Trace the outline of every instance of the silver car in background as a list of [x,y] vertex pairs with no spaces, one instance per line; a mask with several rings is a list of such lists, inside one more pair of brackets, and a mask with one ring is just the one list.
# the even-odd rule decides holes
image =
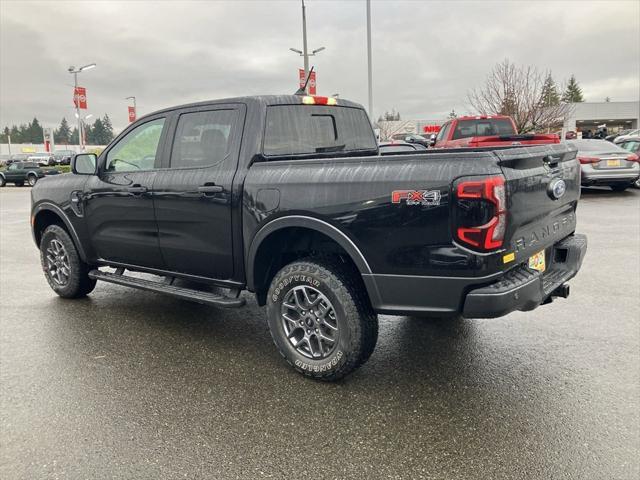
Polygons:
[[595,139],[578,139],[565,142],[578,150],[577,154],[581,167],[581,185],[586,186],[608,186],[615,191],[623,191],[634,184],[640,176],[640,164],[637,155],[605,140]]

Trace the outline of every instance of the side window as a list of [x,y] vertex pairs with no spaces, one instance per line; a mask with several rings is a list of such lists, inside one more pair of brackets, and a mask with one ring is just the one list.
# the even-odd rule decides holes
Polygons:
[[216,165],[224,160],[230,151],[233,127],[237,116],[237,110],[228,109],[226,110],[218,110],[187,113],[180,115],[171,154],[171,168],[203,167]]
[[140,171],[154,169],[158,147],[164,124],[165,118],[161,118],[142,124],[131,131],[124,137],[108,152],[106,162],[106,171],[114,172]]
[[7,170],[17,170],[19,168],[19,164],[17,163],[12,163],[8,168]]

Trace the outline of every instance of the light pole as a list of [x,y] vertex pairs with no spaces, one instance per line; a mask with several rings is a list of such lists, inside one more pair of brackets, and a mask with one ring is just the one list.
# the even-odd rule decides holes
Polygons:
[[87,120],[93,116],[93,114],[89,114],[83,117],[80,117],[77,112],[76,115],[77,120],[78,118],[78,124],[82,127],[78,129],[79,135],[79,144],[81,141],[82,149],[84,152],[85,140],[85,128],[86,120]]
[[136,97],[134,96],[128,96],[130,97],[125,97],[125,99],[132,99],[133,101],[133,107],[134,111],[135,119],[137,119],[137,114]]
[[367,47],[368,69],[368,107],[370,119],[373,123],[373,103],[372,80],[372,58],[371,35],[371,11],[370,0],[366,0],[366,7],[367,29]]
[[[308,53],[307,44],[306,17],[306,8],[303,0],[301,0],[302,6],[302,16],[303,38],[303,51],[294,48],[290,48],[290,50],[304,57],[304,68],[305,82],[309,74],[309,57],[314,56],[321,51],[325,49],[325,47],[321,47],[317,49],[313,50],[311,54]],[[305,88],[305,93],[307,92],[307,88]]]
[[[68,72],[74,75],[74,97],[75,97],[78,85],[77,76],[80,72],[96,67],[96,63],[91,63],[78,68],[71,66],[68,68]],[[76,116],[78,123],[78,129],[79,143],[81,151],[84,151],[84,147],[82,127],[82,121],[80,117],[79,106],[80,103],[79,98],[75,98]]]

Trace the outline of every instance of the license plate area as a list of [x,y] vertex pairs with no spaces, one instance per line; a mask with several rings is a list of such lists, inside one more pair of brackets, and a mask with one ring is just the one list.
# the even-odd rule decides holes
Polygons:
[[607,168],[608,167],[620,167],[621,165],[621,163],[619,159],[610,159],[606,161]]
[[531,256],[528,260],[528,267],[533,270],[539,271],[540,272],[544,272],[546,269],[546,265],[545,250],[542,250]]

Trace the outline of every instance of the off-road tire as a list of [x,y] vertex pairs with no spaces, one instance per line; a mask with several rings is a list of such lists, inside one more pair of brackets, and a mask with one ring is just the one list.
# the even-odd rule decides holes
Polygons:
[[[67,232],[60,225],[51,225],[44,230],[40,244],[41,265],[46,278],[50,286],[60,297],[73,299],[83,297],[90,293],[95,288],[96,280],[89,278],[88,274],[91,268],[87,264],[82,261],[72,240]],[[52,277],[47,258],[47,249],[54,240],[61,243],[66,254],[69,273],[67,283],[62,285],[56,282],[54,278]]]
[[[277,348],[286,361],[301,374],[323,381],[335,381],[349,374],[367,361],[376,346],[378,331],[378,319],[371,306],[359,273],[341,262],[339,258],[305,258],[286,265],[273,278],[267,296],[267,314],[270,333]],[[282,318],[282,305],[288,295],[297,286],[313,287],[329,300],[334,310],[338,329],[337,345],[324,359],[313,359],[301,354],[287,338]]]
[[38,178],[36,175],[32,174],[31,173],[28,177],[27,181],[30,186],[35,186],[38,180]]

